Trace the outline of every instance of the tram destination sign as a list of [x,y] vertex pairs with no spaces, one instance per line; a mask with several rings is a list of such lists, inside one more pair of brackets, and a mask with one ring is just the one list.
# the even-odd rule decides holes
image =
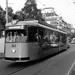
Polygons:
[[7,29],[23,29],[23,26],[9,26],[7,27],[5,28]]
[[22,27],[18,26],[11,26],[13,27],[9,27],[9,29],[20,29]]

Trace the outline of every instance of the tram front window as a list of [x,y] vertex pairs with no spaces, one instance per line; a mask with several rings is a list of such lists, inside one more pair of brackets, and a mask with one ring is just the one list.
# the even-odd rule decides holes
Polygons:
[[16,43],[19,42],[26,42],[27,40],[27,35],[25,30],[7,30],[5,34],[6,36],[6,42]]

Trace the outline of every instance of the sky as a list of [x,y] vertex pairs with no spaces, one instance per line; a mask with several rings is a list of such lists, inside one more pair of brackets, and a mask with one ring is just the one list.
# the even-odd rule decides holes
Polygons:
[[[72,24],[72,25],[75,29],[75,3],[74,5],[75,0],[36,0],[37,4],[37,7],[43,9],[41,8],[52,7],[54,8],[56,13],[60,16],[62,16],[64,20],[68,23]],[[8,0],[8,6],[11,6],[13,8],[14,12],[21,10],[22,7],[23,9],[24,3],[27,1],[25,0]],[[0,0],[0,4],[3,9],[7,8],[6,7],[6,0]]]

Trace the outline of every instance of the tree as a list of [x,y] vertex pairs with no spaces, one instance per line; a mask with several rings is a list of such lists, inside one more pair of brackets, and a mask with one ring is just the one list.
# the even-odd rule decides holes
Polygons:
[[8,7],[8,15],[11,16],[13,15],[13,9],[10,7]]
[[2,35],[2,30],[4,30],[6,21],[5,18],[5,12],[1,6],[0,7],[0,38]]
[[22,11],[24,12],[25,18],[26,19],[41,19],[42,18],[41,9],[40,11],[37,7],[36,1],[34,0],[27,0],[24,7],[23,7]]
[[0,7],[0,28],[3,28],[1,29],[5,28],[5,22],[6,24],[5,16],[5,12],[1,6]]
[[13,11],[14,10],[10,7],[8,7],[8,22],[11,22],[12,19],[14,14]]
[[16,19],[20,20],[18,21],[23,21],[25,17],[23,12],[21,11],[17,11],[14,16],[16,16],[15,20]]
[[36,5],[35,0],[27,0],[23,9],[22,10],[26,15],[25,14],[26,18],[27,19],[34,19],[34,18],[37,13],[37,9]]
[[[8,7],[8,22],[12,22],[11,21],[14,15],[12,7]],[[6,8],[4,9],[6,10]],[[6,15],[6,11],[5,12]]]
[[37,14],[35,18],[36,20],[40,20],[45,21],[45,19],[43,17],[40,9],[39,8]]

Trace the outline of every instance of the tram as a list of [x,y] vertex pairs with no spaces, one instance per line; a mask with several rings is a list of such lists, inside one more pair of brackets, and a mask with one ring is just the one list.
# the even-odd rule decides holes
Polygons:
[[5,60],[13,61],[18,62],[24,61],[25,62],[35,60],[46,57],[46,56],[56,53],[60,51],[68,49],[67,48],[67,33],[56,28],[51,27],[51,25],[43,23],[43,24],[40,23],[36,20],[32,21],[19,21],[11,22],[6,24],[5,37]]

